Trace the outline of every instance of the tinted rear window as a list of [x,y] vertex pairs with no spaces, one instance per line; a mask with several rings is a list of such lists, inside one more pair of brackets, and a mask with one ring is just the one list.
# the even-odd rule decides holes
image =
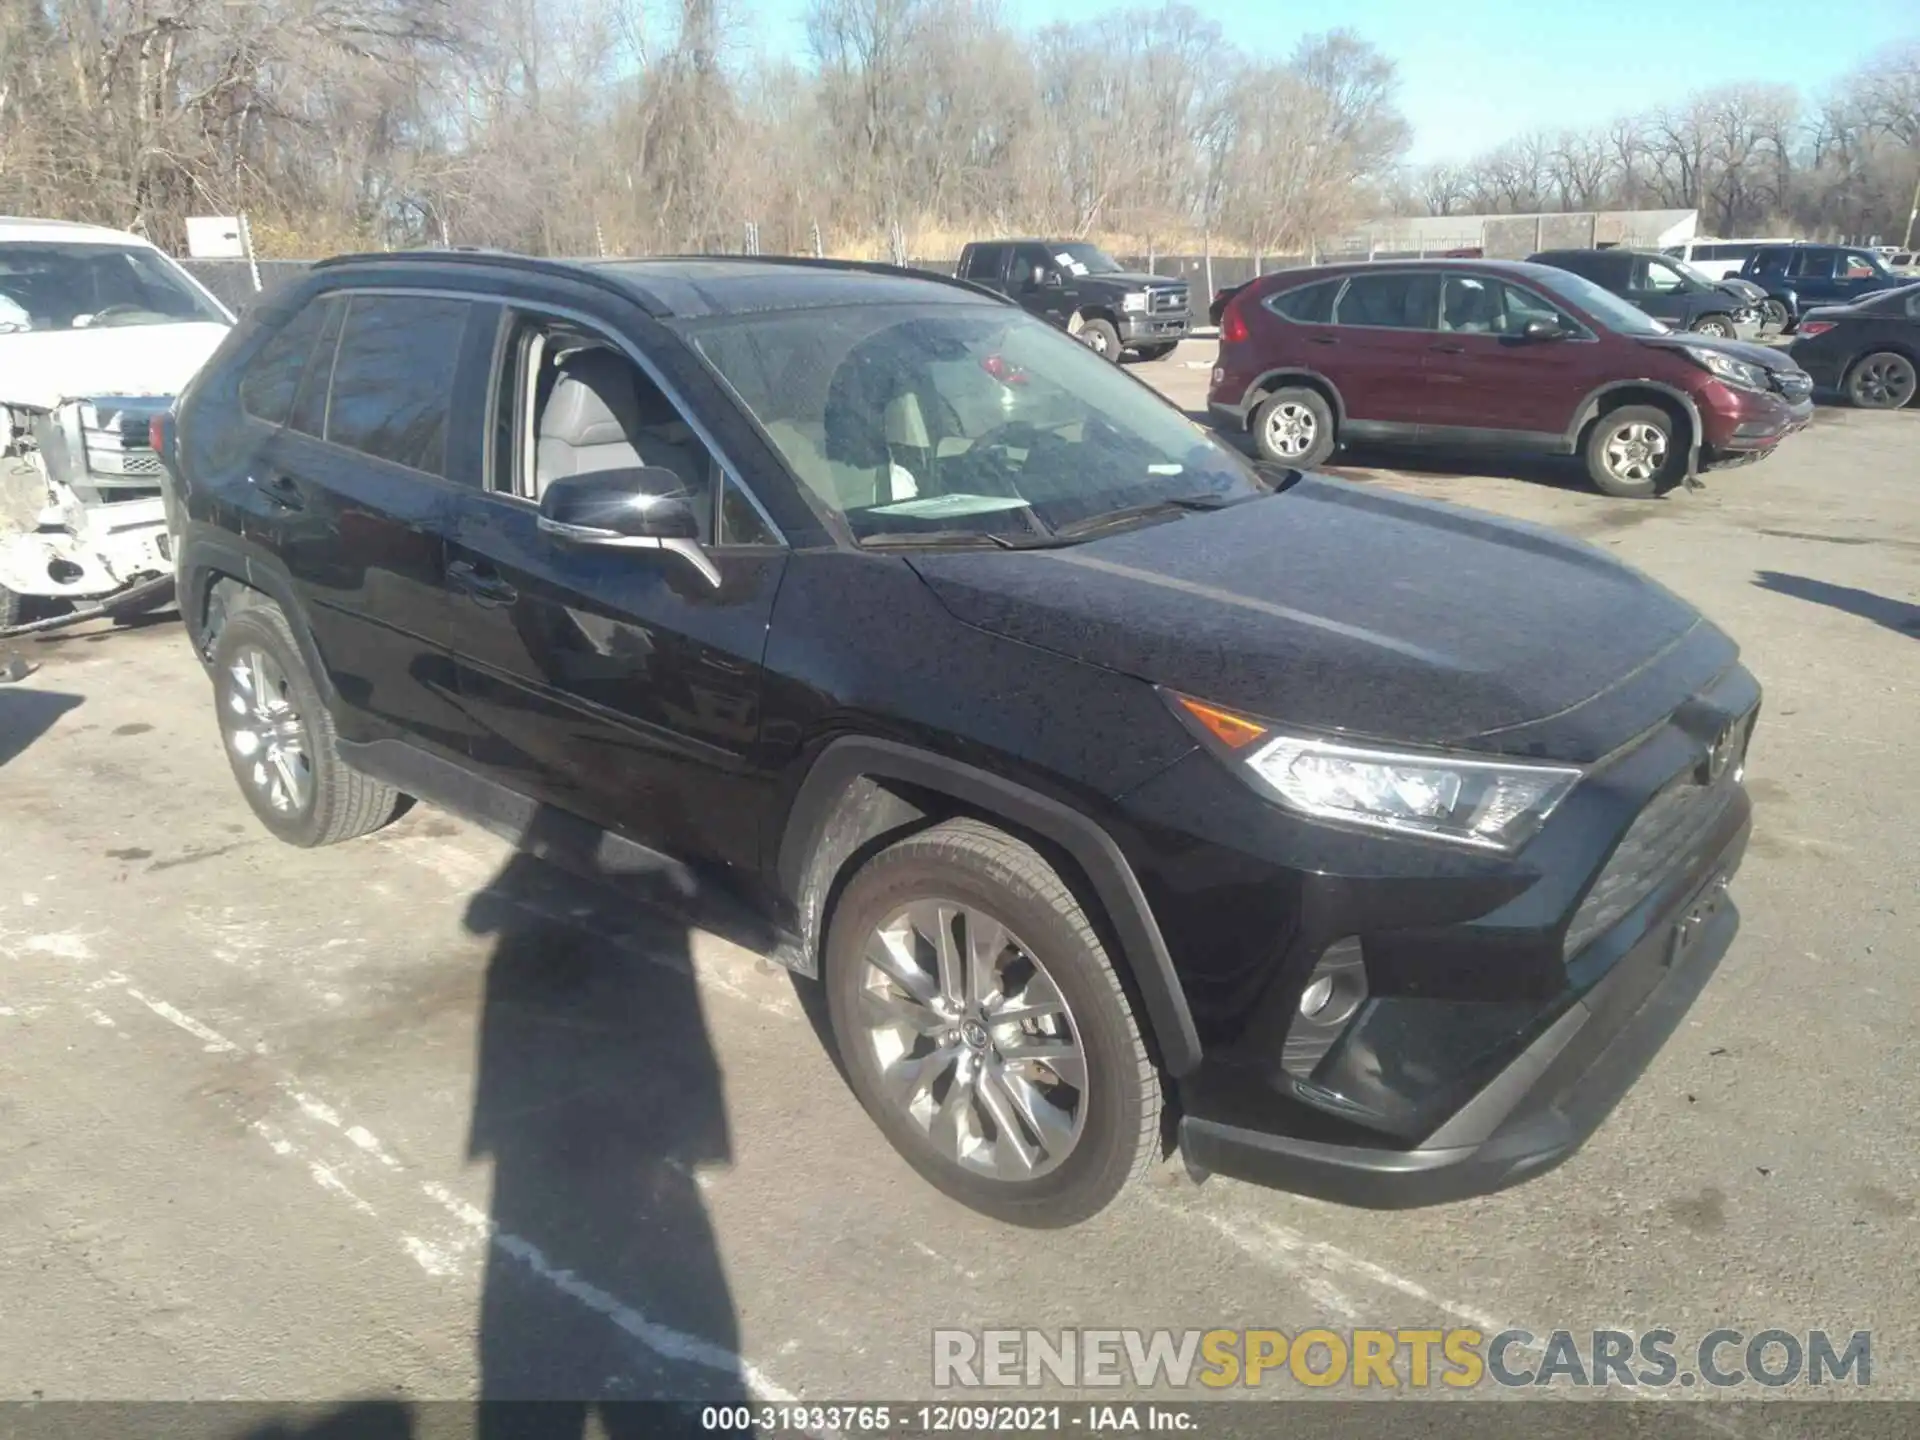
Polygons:
[[442,474],[454,375],[471,306],[466,301],[425,297],[358,295],[351,299],[334,369],[325,438],[373,457],[432,474]]
[[1269,309],[1287,319],[1299,323],[1331,323],[1334,301],[1343,282],[1331,279],[1285,291],[1270,297],[1266,302]]
[[253,417],[278,426],[287,420],[308,361],[321,330],[327,306],[325,301],[315,300],[291,317],[259,350],[241,378],[239,392],[242,408]]
[[1397,272],[1354,274],[1335,306],[1335,321],[1340,325],[1393,328],[1432,329],[1437,326],[1440,277],[1436,272]]

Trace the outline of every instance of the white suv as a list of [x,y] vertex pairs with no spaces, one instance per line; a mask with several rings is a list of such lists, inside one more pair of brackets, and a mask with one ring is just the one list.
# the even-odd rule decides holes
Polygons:
[[1729,240],[1699,239],[1665,248],[1664,254],[1685,261],[1711,279],[1718,281],[1736,276],[1750,257],[1762,246],[1796,243],[1790,238],[1753,238]]
[[102,602],[172,571],[160,491],[160,459],[150,445],[149,428],[235,324],[233,315],[171,259],[140,236],[62,221],[0,217],[0,632],[22,620],[28,599]]

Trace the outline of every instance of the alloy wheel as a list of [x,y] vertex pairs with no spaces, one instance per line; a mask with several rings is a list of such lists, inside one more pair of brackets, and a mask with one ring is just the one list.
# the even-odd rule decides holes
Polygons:
[[922,1131],[937,1152],[967,1170],[1003,1181],[1029,1181],[1055,1169],[1074,1151],[1087,1117],[1088,1068],[1079,1030],[1063,994],[1042,964],[1002,921],[974,906],[930,898],[909,904],[872,931],[865,945],[859,993],[860,1015],[885,1099]]
[[1735,331],[1732,325],[1726,321],[1718,318],[1709,318],[1701,321],[1696,327],[1696,333],[1715,338],[1733,338]]
[[234,655],[227,677],[228,741],[247,779],[276,812],[293,815],[305,812],[313,793],[313,769],[307,729],[293,703],[291,687],[281,666],[265,650],[249,646]]
[[1270,449],[1276,454],[1292,457],[1306,454],[1312,449],[1317,431],[1316,417],[1306,406],[1294,403],[1284,403],[1273,407],[1266,418],[1266,438]]
[[1914,397],[1916,377],[1914,366],[1899,355],[1884,355],[1872,356],[1859,367],[1852,380],[1852,393],[1857,402],[1867,407],[1894,409],[1906,405]]
[[1621,481],[1641,483],[1657,478],[1665,464],[1669,443],[1667,434],[1656,426],[1636,421],[1621,426],[1608,437],[1603,451],[1607,469]]

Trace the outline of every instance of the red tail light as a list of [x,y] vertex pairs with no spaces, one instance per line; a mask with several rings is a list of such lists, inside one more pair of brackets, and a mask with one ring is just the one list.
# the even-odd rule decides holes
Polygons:
[[1805,320],[1799,327],[1799,335],[1803,338],[1815,336],[1835,328],[1837,322],[1821,320]]
[[1228,343],[1240,343],[1246,341],[1249,333],[1245,320],[1239,312],[1241,296],[1237,295],[1227,305],[1222,312],[1221,331],[1221,341]]
[[162,454],[165,423],[165,416],[157,415],[149,419],[148,438],[150,448],[157,454]]

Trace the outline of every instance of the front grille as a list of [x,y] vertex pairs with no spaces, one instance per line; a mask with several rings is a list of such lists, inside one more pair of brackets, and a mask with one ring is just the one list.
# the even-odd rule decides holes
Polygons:
[[1150,305],[1151,313],[1158,315],[1186,314],[1189,308],[1189,293],[1186,286],[1154,289],[1150,294]]
[[162,463],[157,453],[150,449],[132,449],[116,450],[89,446],[89,466],[95,473],[134,477],[159,476],[162,472]]
[[1697,845],[1726,809],[1739,785],[1750,725],[1750,716],[1732,726],[1729,752],[1723,770],[1710,781],[1702,772],[1708,763],[1679,777],[1654,796],[1635,819],[1575,914],[1562,951],[1568,961],[1639,905],[1677,867],[1687,862]]

